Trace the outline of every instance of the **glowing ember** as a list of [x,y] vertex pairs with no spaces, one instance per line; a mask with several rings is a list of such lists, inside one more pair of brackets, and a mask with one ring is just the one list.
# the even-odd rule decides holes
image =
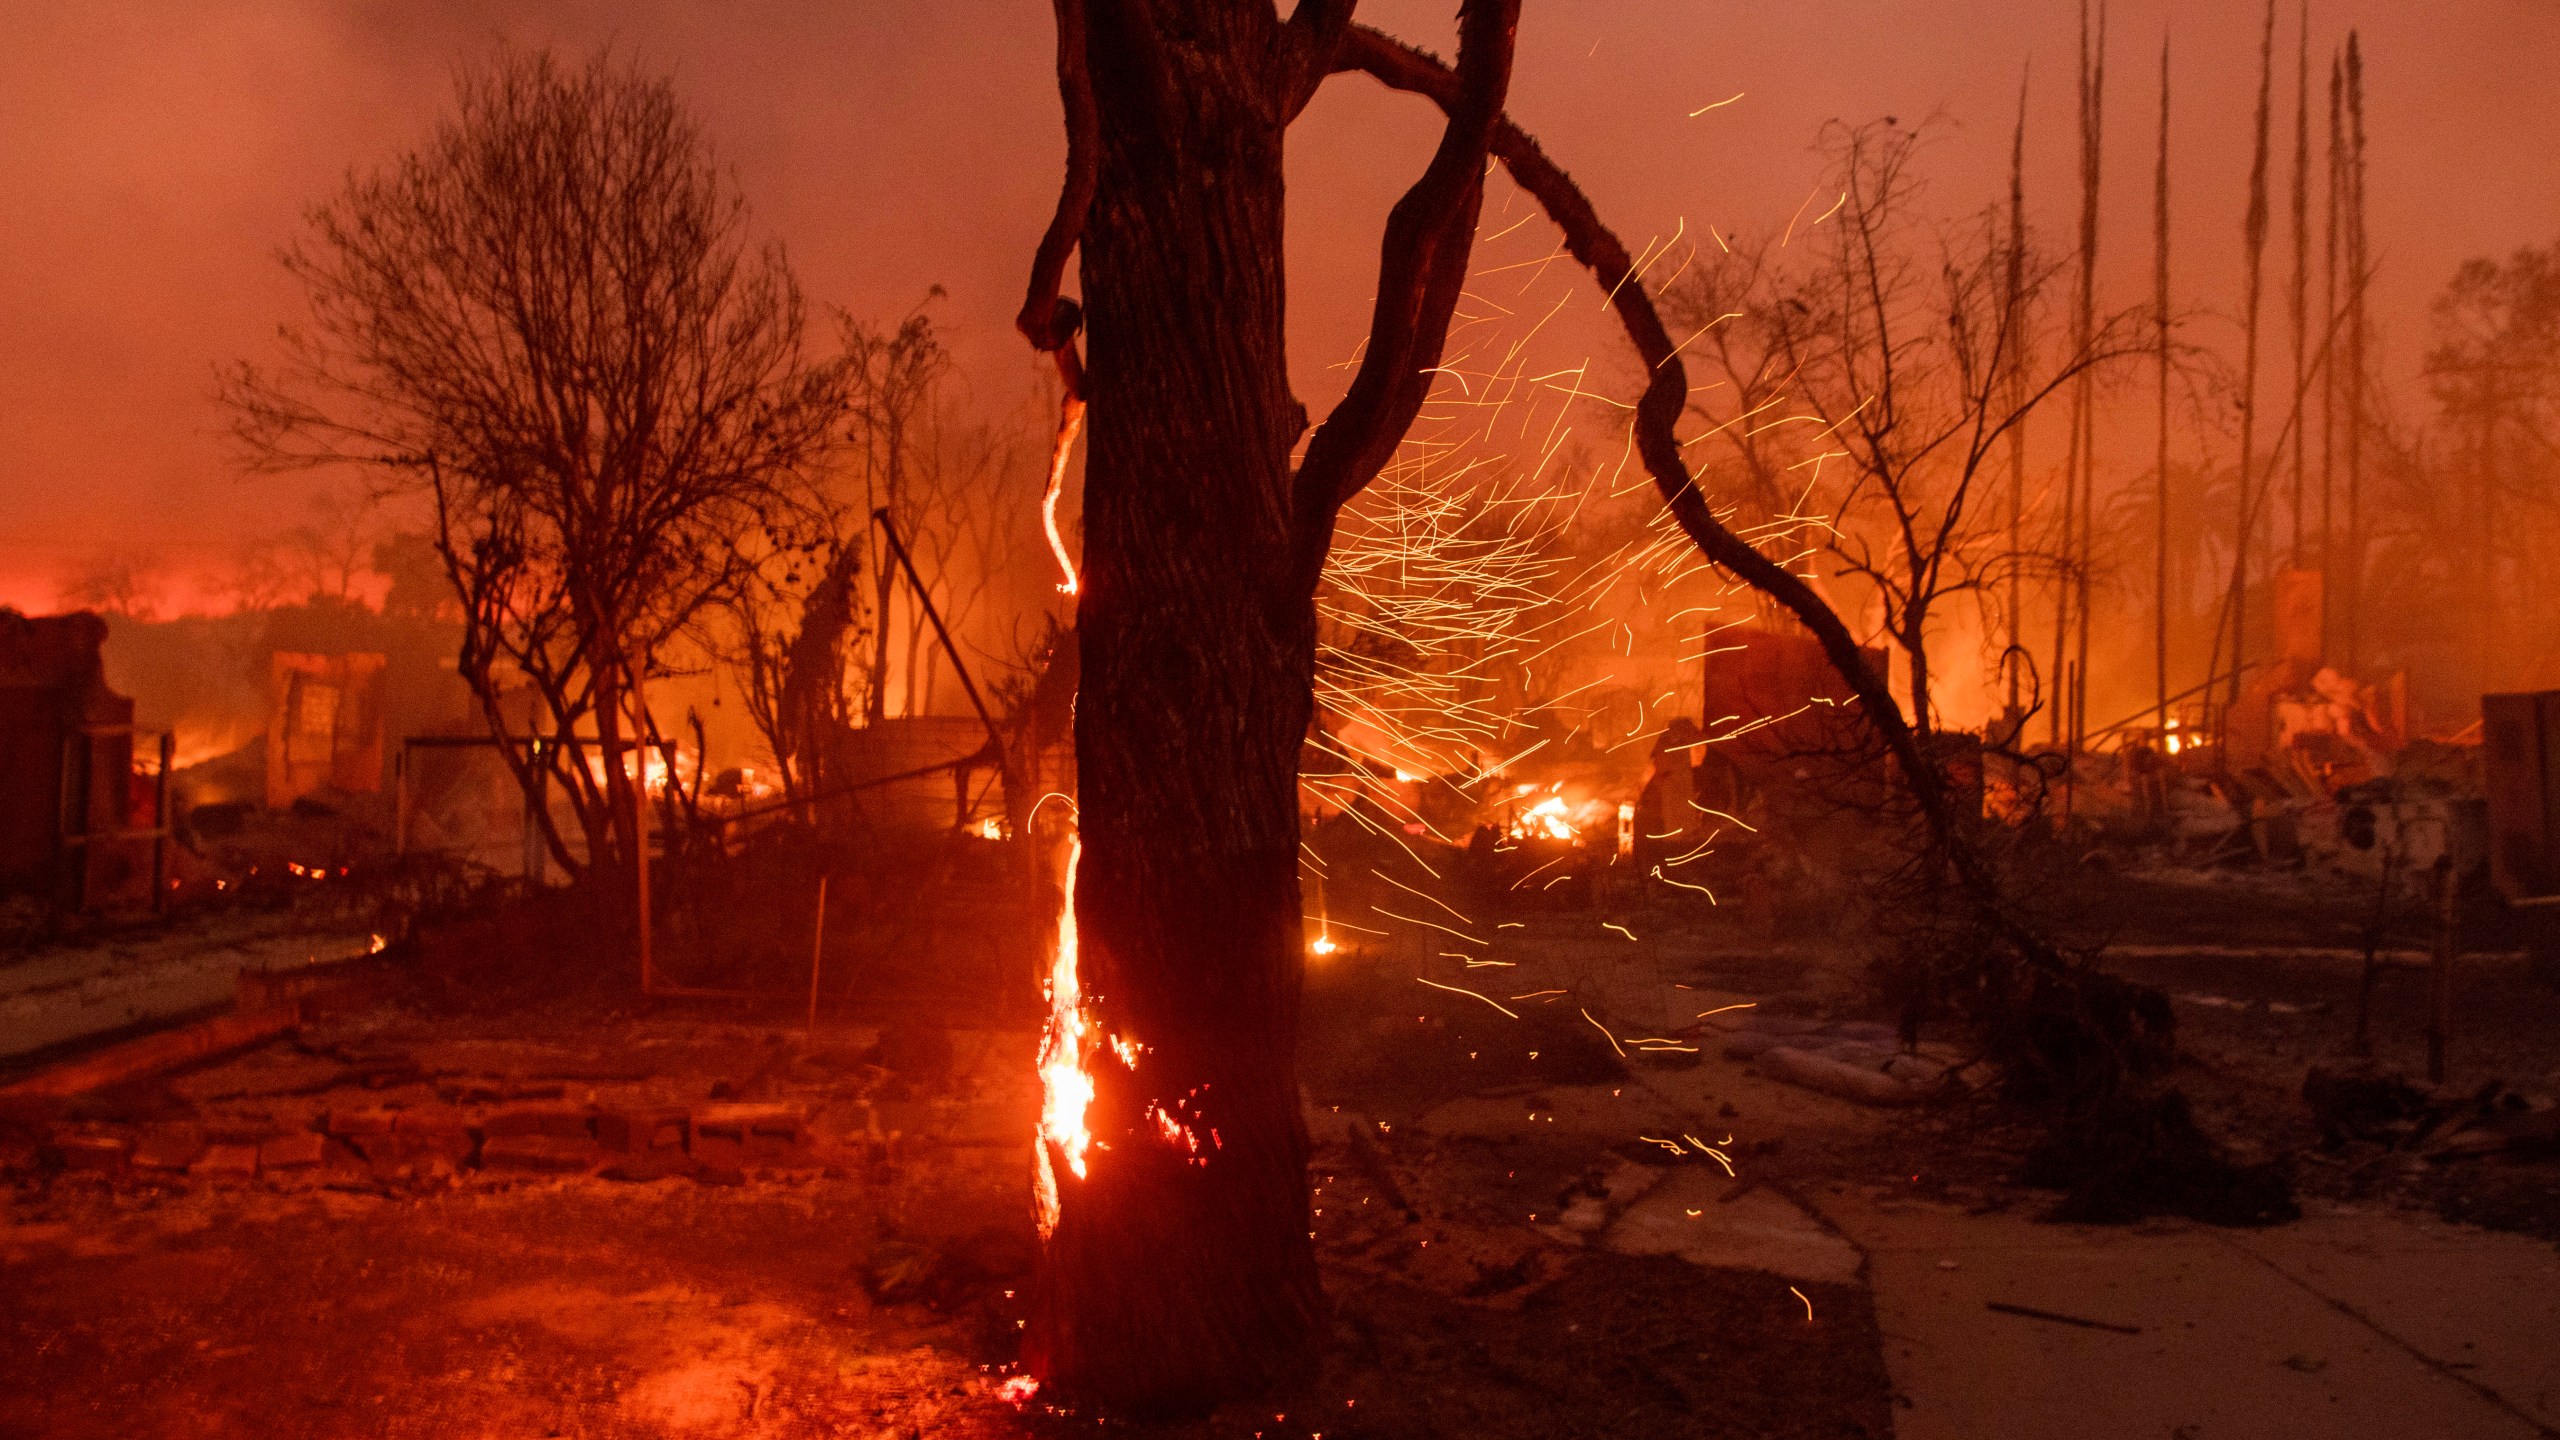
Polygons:
[[1039,1063],[1044,1098],[1037,1155],[1036,1196],[1040,1232],[1044,1238],[1054,1232],[1061,1211],[1056,1164],[1062,1160],[1070,1174],[1080,1179],[1087,1174],[1086,1156],[1092,1142],[1085,1120],[1095,1089],[1086,1063],[1093,1043],[1092,1022],[1085,1009],[1078,970],[1078,937],[1074,901],[1081,837],[1071,840],[1064,880],[1065,891],[1047,989],[1051,1011]]
[[1041,1382],[1035,1377],[1028,1375],[1014,1375],[1001,1382],[996,1391],[1000,1398],[1018,1406],[1028,1404],[1037,1394]]
[[1320,957],[1331,955],[1339,949],[1338,945],[1327,936],[1320,935],[1309,947],[1312,954]]
[[1084,416],[1085,403],[1070,395],[1063,402],[1060,426],[1054,447],[1051,473],[1042,504],[1042,517],[1045,535],[1065,578],[1058,588],[1062,593],[1072,596],[1078,592],[1079,584],[1077,573],[1058,526],[1056,510],[1063,488],[1066,469]]

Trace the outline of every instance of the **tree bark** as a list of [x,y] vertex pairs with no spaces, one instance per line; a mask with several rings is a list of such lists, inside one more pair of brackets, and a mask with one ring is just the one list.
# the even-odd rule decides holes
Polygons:
[[[1059,0],[1061,89],[1071,135],[1068,185],[1037,257],[1020,328],[1059,360],[1071,401],[1089,405],[1076,723],[1080,852],[1071,900],[1090,1092],[1075,1152],[1043,1126],[1054,1207],[1024,1352],[1027,1369],[1064,1395],[1137,1410],[1194,1410],[1295,1377],[1312,1364],[1325,1313],[1314,1258],[1295,1050],[1305,941],[1298,881],[1298,760],[1313,711],[1314,592],[1336,512],[1389,458],[1431,385],[1479,216],[1486,149],[1507,83],[1518,0],[1466,0],[1457,99],[1434,160],[1388,217],[1370,346],[1348,392],[1293,471],[1289,457],[1308,420],[1289,387],[1285,345],[1283,154],[1286,128],[1330,69],[1350,6],[1309,0],[1283,21],[1265,0]],[[1067,251],[1081,245],[1082,310],[1057,295]],[[1080,315],[1090,315],[1087,356],[1073,350]]]
[[[1091,6],[1087,53],[1100,123],[1092,199],[1082,232],[1082,287],[1090,319],[1083,583],[1077,612],[1083,678],[1076,717],[1082,857],[1076,904],[1083,985],[1106,1043],[1091,1061],[1090,1174],[1067,1184],[1027,1338],[1028,1367],[1065,1392],[1148,1409],[1204,1404],[1279,1380],[1307,1362],[1323,1313],[1311,1242],[1295,1055],[1302,952],[1295,766],[1312,705],[1313,592],[1296,580],[1290,452],[1305,419],[1287,384],[1282,280],[1284,116],[1258,64],[1275,26],[1269,7],[1205,5],[1186,16],[1108,0]],[[1135,1065],[1120,1064],[1112,1040],[1137,1046]]]

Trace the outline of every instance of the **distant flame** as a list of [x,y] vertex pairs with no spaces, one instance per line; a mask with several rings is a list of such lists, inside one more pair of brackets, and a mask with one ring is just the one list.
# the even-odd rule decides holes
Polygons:
[[1059,1159],[1079,1180],[1087,1174],[1086,1158],[1091,1142],[1085,1116],[1094,1097],[1094,1081],[1086,1067],[1093,1040],[1093,1025],[1085,1008],[1079,973],[1079,944],[1074,898],[1082,841],[1072,838],[1065,870],[1065,902],[1061,910],[1047,990],[1051,1010],[1039,1061],[1044,1099],[1037,1150],[1036,1197],[1040,1232],[1044,1239],[1054,1232],[1060,1213],[1059,1185],[1055,1167]]
[[1573,840],[1576,833],[1568,819],[1569,809],[1562,796],[1551,796],[1519,814],[1513,825],[1514,836]]

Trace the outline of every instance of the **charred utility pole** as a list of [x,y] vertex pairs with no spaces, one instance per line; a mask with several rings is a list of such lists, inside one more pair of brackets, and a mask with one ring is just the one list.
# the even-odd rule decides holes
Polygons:
[[2166,741],[2169,691],[2167,675],[2168,619],[2170,598],[2169,535],[2170,485],[2169,464],[2171,352],[2169,196],[2170,42],[2164,30],[2161,50],[2158,145],[2155,172],[2155,294],[2154,298],[2157,375],[2157,423],[2155,469],[2155,726]]
[[[2065,473],[2060,551],[2063,559],[2056,592],[2053,675],[2059,686],[2059,698],[2049,725],[2049,739],[2076,754],[2084,731],[2090,585],[2093,434],[2092,376],[2084,370],[2073,381]],[[2089,0],[2081,0],[2077,92],[2081,208],[2078,241],[2078,283],[2072,320],[2073,351],[2085,354],[2094,332],[2094,271],[2096,255],[2105,18],[2104,0],[2100,1],[2093,43]]]
[[2296,420],[2290,425],[2291,469],[2289,567],[2300,570],[2307,562],[2306,535],[2306,455],[2304,427],[2299,423],[2300,407],[2308,393],[2309,361],[2307,345],[2309,256],[2308,197],[2309,132],[2308,0],[2303,0],[2298,10],[2297,93],[2290,198],[2290,234],[2293,264],[2288,305]]
[[[2095,338],[2094,287],[2099,238],[2106,24],[2106,0],[2099,0],[2094,40],[2089,36],[2085,5],[2083,18],[2082,183],[2079,268],[2074,353],[2086,355]],[[2094,562],[2095,403],[2092,371],[2084,367],[2075,378],[2073,411],[2074,442],[2078,460],[2078,530],[2075,577],[2077,629],[2071,691],[2071,750],[2076,755],[2087,733],[2087,703]]]
[[2023,724],[2021,669],[2027,657],[2023,633],[2027,421],[2023,404],[2026,380],[2024,273],[2026,244],[2023,216],[2023,158],[2026,127],[2027,79],[2022,73],[2017,120],[2013,136],[2009,190],[2009,229],[2004,281],[2005,324],[2013,340],[2009,358],[2008,391],[2012,410],[2019,415],[2007,438],[2009,478],[2007,621],[2008,640],[2001,664],[2006,676],[2006,744],[2016,744]]
[[2348,371],[2343,381],[2347,397],[2346,458],[2345,642],[2344,658],[2349,676],[2360,672],[2362,603],[2366,557],[2361,507],[2362,455],[2365,424],[2367,358],[2367,294],[2371,272],[2366,229],[2365,182],[2366,177],[2362,66],[2358,32],[2350,30],[2346,54],[2346,93],[2350,132],[2345,171],[2347,186],[2348,314]]
[[2338,578],[2335,500],[2337,405],[2339,388],[2336,338],[2340,324],[2338,279],[2344,153],[2342,139],[2343,78],[2341,57],[2333,51],[2329,75],[2323,282],[2324,345],[2321,366],[2321,411],[2322,455],[2320,489],[2320,542],[2317,559],[2322,575],[2322,630],[2324,649],[2333,654],[2338,632]]
[[2240,700],[2246,654],[2246,592],[2255,527],[2254,465],[2263,264],[2269,205],[2267,192],[2275,0],[2268,0],[2262,32],[2260,82],[2255,117],[2253,161],[2243,235],[2247,256],[2244,353],[2233,572],[2226,608],[2230,630],[2230,668],[2225,704],[2226,715]]

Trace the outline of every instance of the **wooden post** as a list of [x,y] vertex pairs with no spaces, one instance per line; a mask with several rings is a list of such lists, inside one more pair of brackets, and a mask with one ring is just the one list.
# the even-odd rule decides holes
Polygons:
[[65,912],[77,914],[85,905],[86,847],[76,838],[87,831],[88,788],[81,771],[89,757],[83,736],[76,725],[67,728],[63,738],[58,779],[56,843],[59,871],[51,913],[56,917]]
[[152,909],[156,913],[165,911],[168,889],[168,852],[172,822],[170,807],[171,775],[174,753],[174,733],[165,731],[159,736],[158,755],[159,764],[155,784],[152,877]]
[[[654,985],[649,842],[649,807],[645,799],[645,769],[639,791],[634,797],[634,820],[633,831],[637,905],[636,932],[643,995],[650,993]],[[608,763],[620,764],[620,756],[613,756]]]
[[2461,879],[2449,853],[2436,862],[2439,897],[2439,932],[2433,960],[2430,1015],[2428,1027],[2428,1077],[2431,1084],[2441,1084],[2445,1080],[2451,1005],[2451,968],[2458,946],[2458,902]]
[[807,1029],[813,1036],[816,1025],[826,912],[827,877],[822,873],[818,882],[816,912],[813,930],[812,963],[808,1007]]

